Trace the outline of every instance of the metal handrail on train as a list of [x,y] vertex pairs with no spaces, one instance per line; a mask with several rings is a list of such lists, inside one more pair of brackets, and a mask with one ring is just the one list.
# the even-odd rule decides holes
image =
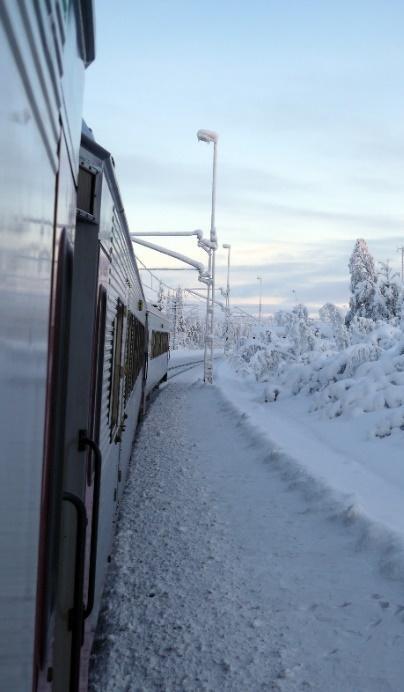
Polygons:
[[63,492],[63,501],[70,503],[75,508],[77,519],[74,582],[74,591],[73,606],[69,612],[69,620],[68,624],[69,628],[72,633],[72,647],[70,673],[70,689],[77,690],[79,683],[80,661],[80,654],[82,643],[84,608],[83,600],[86,533],[87,518],[85,506],[81,498],[69,492]]
[[96,574],[97,550],[100,498],[102,458],[100,449],[96,443],[92,439],[88,437],[86,430],[80,430],[78,446],[79,451],[85,451],[88,446],[94,454],[94,482],[92,511],[91,534],[88,586],[87,603],[84,612],[84,618],[87,618],[92,612],[94,605]]

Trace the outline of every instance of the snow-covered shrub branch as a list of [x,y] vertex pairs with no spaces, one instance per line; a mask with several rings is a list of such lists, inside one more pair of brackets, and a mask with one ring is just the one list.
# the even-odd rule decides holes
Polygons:
[[379,437],[390,435],[394,429],[404,430],[404,324],[402,320],[403,293],[396,274],[392,271],[388,263],[379,263],[378,270],[364,240],[357,240],[349,264],[351,275],[351,295],[349,311],[346,316],[336,305],[327,302],[319,311],[319,319],[310,318],[305,307],[299,304],[292,311],[278,311],[272,319],[239,343],[239,348],[231,357],[233,365],[238,372],[254,377],[257,382],[266,383],[265,399],[268,403],[294,396],[308,397],[308,409],[328,418],[380,412],[373,417],[373,434]]

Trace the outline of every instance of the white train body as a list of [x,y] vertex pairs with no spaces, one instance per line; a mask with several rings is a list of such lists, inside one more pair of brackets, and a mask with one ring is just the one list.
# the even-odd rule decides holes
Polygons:
[[2,79],[2,108],[0,114],[1,184],[0,243],[0,418],[1,451],[0,478],[0,690],[7,692],[84,692],[87,688],[87,668],[112,541],[116,514],[127,473],[139,412],[146,396],[166,376],[168,359],[168,329],[164,317],[152,309],[147,310],[111,155],[94,141],[87,130],[81,135],[82,97],[85,67],[94,57],[92,0],[3,0],[0,4],[0,68]]
[[59,290],[62,277],[70,272],[75,241],[76,195],[85,66],[94,58],[94,41],[92,3],[88,0],[34,2],[27,0],[3,0],[0,4],[0,57],[1,89],[0,127],[0,412],[1,463],[0,473],[0,689],[9,692],[30,692],[52,675],[47,657],[50,648],[57,602],[55,589],[58,558],[58,543],[46,518],[52,515],[54,524],[60,521],[61,502],[54,503],[54,489],[61,498],[61,468],[54,462],[62,454],[64,373],[61,369],[66,336],[66,303]]

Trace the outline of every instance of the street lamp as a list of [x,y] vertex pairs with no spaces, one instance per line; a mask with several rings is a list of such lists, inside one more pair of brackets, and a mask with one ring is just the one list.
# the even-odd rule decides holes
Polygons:
[[207,298],[205,340],[204,365],[204,382],[213,383],[213,345],[214,311],[215,279],[215,254],[217,247],[217,240],[215,222],[216,190],[216,164],[218,135],[214,132],[209,130],[201,129],[197,133],[197,139],[209,144],[213,142],[213,163],[212,186],[211,220],[210,235],[210,246],[208,249],[209,256],[208,271],[210,273],[211,281],[208,285]]
[[262,277],[258,276],[257,275],[257,279],[260,283],[259,305],[259,323],[261,323],[262,319]]

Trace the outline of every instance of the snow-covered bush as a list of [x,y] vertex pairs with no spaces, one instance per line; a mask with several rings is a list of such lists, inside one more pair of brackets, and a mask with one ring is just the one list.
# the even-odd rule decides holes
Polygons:
[[380,412],[372,421],[372,434],[381,437],[388,435],[395,429],[404,429],[404,336],[402,326],[393,322],[372,319],[358,315],[353,317],[348,328],[339,309],[330,303],[320,309],[320,320],[312,320],[300,309],[289,312],[283,311],[276,314],[270,329],[258,331],[250,338],[245,338],[238,353],[233,355],[232,362],[238,373],[252,375],[256,381],[266,383],[264,399],[273,405],[289,397],[299,396],[307,398],[309,410],[327,418],[350,417],[373,412]]
[[307,397],[309,410],[328,418],[355,416],[372,412],[372,434],[381,437],[391,434],[393,430],[404,430],[404,329],[403,290],[388,262],[380,262],[378,271],[365,241],[358,238],[350,259],[351,293],[349,310],[346,317],[336,305],[328,302],[319,309],[319,320],[310,319],[305,305],[296,305],[291,311],[281,310],[275,313],[270,327],[257,330],[250,338],[244,338],[240,350],[231,356],[234,367],[240,372],[254,377],[256,381],[266,383],[264,401],[274,403],[293,396]]
[[249,338],[242,339],[237,352],[232,354],[231,358],[233,365],[238,372],[247,372],[254,375],[257,381],[265,382],[277,375],[289,363],[309,358],[309,354],[317,349],[321,350],[322,346],[319,331],[314,322],[308,316],[307,307],[298,304],[291,312],[281,311],[275,314],[272,327],[256,329]]
[[[343,313],[338,307],[331,303],[325,303],[319,311],[320,320],[324,324],[329,324],[331,328],[330,336],[332,336],[334,340],[336,348],[340,350],[347,347],[350,340]],[[324,329],[322,331],[324,334]]]

